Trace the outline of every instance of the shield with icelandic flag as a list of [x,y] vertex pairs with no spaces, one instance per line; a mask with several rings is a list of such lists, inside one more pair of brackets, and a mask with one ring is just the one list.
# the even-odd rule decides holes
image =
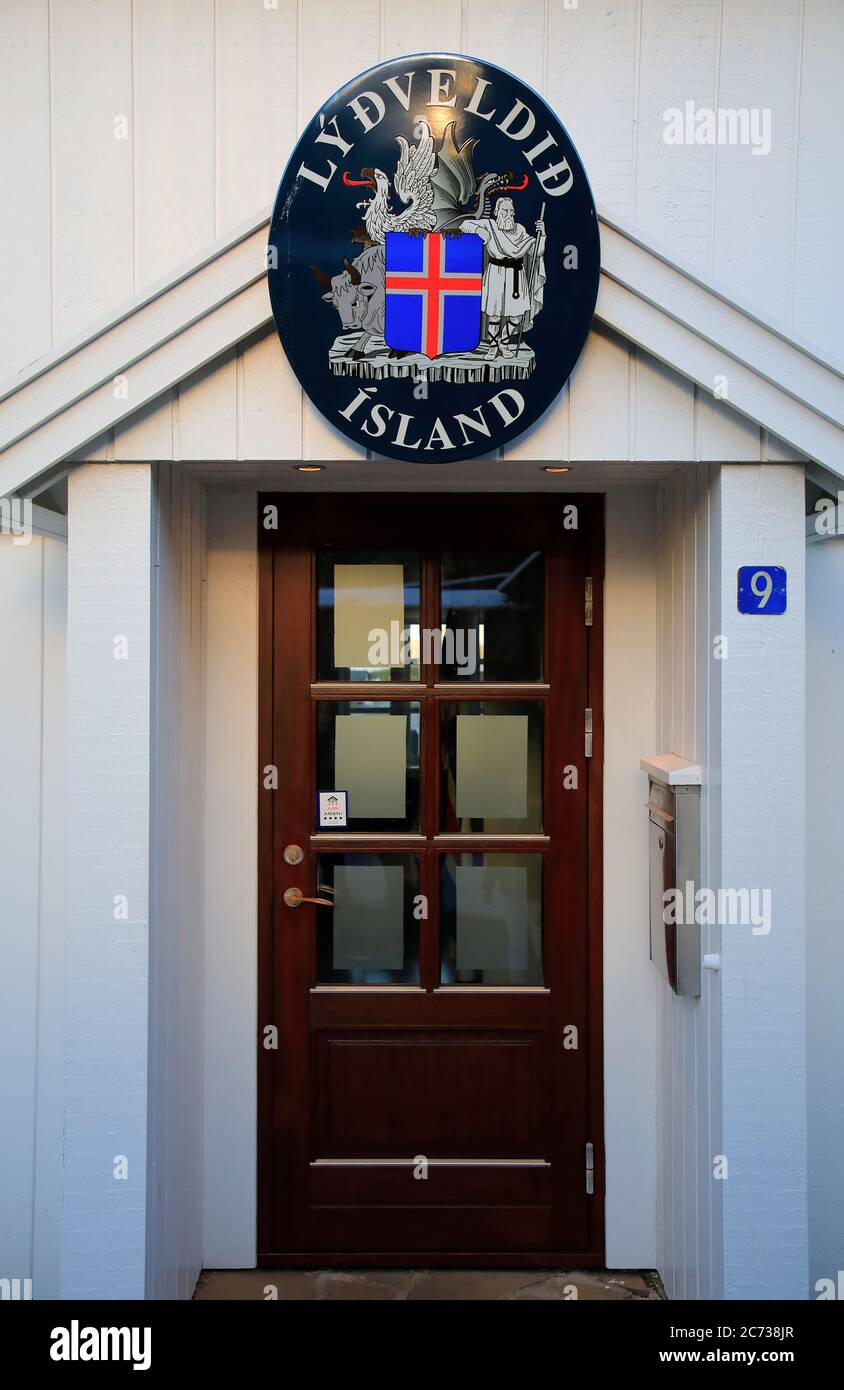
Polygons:
[[386,232],[386,303],[385,340],[390,349],[419,353],[433,359],[441,354],[470,352],[480,343],[483,254],[483,242],[475,232],[449,237],[439,233],[417,234]]

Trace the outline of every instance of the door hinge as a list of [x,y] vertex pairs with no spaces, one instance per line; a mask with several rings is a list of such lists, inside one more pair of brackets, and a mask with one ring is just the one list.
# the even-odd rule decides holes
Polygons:
[[585,756],[591,759],[593,750],[593,712],[591,708],[586,708],[585,713]]
[[585,1170],[586,1188],[586,1192],[589,1196],[594,1194],[594,1152],[592,1142],[587,1142],[585,1146],[586,1172]]
[[593,624],[593,582],[592,577],[586,577],[585,582],[585,625],[590,628]]

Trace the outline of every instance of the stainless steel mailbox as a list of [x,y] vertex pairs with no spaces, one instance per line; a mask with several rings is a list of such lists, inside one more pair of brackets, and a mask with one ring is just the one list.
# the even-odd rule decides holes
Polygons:
[[[700,884],[700,768],[670,753],[642,761],[641,766],[649,775],[649,793],[647,807],[649,816],[650,956],[677,994],[698,997],[701,991],[700,925],[694,920],[695,896]],[[666,891],[677,889],[681,896],[666,914]]]

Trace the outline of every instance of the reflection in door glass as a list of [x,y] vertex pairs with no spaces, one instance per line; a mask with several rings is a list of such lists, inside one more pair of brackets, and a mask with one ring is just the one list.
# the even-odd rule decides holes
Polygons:
[[542,829],[542,772],[544,707],[541,701],[520,702],[487,700],[457,703],[444,702],[441,708],[441,833],[539,833]]
[[441,983],[462,984],[541,986],[543,982],[542,963],[542,856],[497,853],[444,855],[441,866]]
[[465,679],[490,682],[533,681],[543,680],[544,618],[544,555],[538,550],[515,551],[447,551],[443,553],[441,582],[442,594],[443,654],[440,677],[444,682]]
[[317,552],[317,681],[419,681],[421,676],[419,619],[420,561],[416,552],[324,549]]
[[342,854],[317,857],[317,896],[332,899],[333,907],[317,906],[317,983],[354,985],[415,984],[419,983],[419,923],[413,912],[419,889],[419,857],[407,854]]
[[419,828],[420,746],[420,704],[415,701],[317,701],[317,786],[319,790],[342,790],[348,793],[348,830],[360,832],[416,832]]

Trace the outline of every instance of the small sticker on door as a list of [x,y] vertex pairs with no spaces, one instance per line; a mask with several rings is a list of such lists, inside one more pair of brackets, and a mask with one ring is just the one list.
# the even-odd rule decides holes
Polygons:
[[348,822],[348,792],[343,790],[318,791],[318,829],[346,829]]

